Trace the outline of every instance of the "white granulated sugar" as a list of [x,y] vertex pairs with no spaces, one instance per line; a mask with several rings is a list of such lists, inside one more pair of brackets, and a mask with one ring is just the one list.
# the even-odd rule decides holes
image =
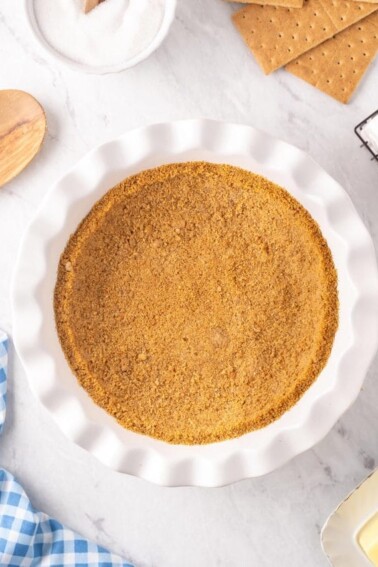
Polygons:
[[74,61],[96,67],[116,65],[128,61],[146,49],[151,43],[160,29],[164,14],[164,0],[106,0],[100,4],[88,14],[84,14],[82,0],[34,0],[35,15],[40,31],[48,43],[57,51],[68,58]]

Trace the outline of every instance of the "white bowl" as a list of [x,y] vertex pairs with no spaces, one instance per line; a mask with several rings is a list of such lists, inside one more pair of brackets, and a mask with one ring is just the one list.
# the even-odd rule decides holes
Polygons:
[[[321,440],[357,397],[378,343],[378,274],[373,243],[350,199],[342,187],[301,150],[246,126],[203,120],[189,120],[155,125],[132,131],[92,151],[50,189],[24,237],[17,262],[12,289],[15,346],[26,370],[31,388],[67,436],[111,468],[164,485],[218,486],[270,472]],[[58,260],[70,235],[98,199],[109,189],[126,177],[148,168],[167,163],[195,160],[232,164],[261,174],[282,185],[306,207],[319,224],[332,252],[339,278],[340,322],[328,363],[315,382],[293,408],[267,427],[227,441],[200,446],[171,445],[124,429],[110,416],[93,402],[74,377],[63,355],[55,329],[53,299]]]
[[34,9],[34,0],[24,0],[26,14],[31,28],[36,39],[43,48],[51,55],[62,62],[77,70],[93,74],[103,74],[114,73],[122,71],[132,67],[144,60],[155,51],[159,47],[166,37],[174,19],[176,8],[177,0],[164,0],[165,4],[164,15],[160,28],[158,32],[150,44],[142,51],[135,56],[129,59],[124,62],[113,65],[101,66],[96,67],[75,61],[56,50],[47,40],[41,31],[37,21]]

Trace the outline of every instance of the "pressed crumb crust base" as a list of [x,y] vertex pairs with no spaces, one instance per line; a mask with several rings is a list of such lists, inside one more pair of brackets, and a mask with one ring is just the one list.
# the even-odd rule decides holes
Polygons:
[[75,375],[94,401],[128,429],[176,444],[202,444],[233,438],[271,423],[296,403],[317,377],[328,360],[338,322],[337,277],[329,248],[316,223],[302,206],[283,189],[262,177],[232,166],[197,162],[165,165],[130,177],[111,190],[95,205],[70,239],[60,260],[55,295],[55,310],[57,329],[64,353]]

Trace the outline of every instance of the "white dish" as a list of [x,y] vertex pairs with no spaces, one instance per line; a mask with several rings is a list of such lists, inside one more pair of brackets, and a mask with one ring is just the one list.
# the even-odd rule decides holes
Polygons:
[[134,57],[119,64],[95,67],[75,61],[64,55],[52,47],[46,39],[41,31],[36,18],[33,0],[24,0],[25,10],[30,27],[37,41],[50,55],[73,68],[77,70],[92,74],[106,74],[119,72],[131,68],[147,58],[150,55],[159,47],[166,37],[174,19],[176,8],[177,0],[164,0],[165,6],[164,17],[159,30],[151,43],[142,51]]
[[[15,346],[26,370],[31,388],[67,436],[111,468],[164,485],[221,486],[244,478],[266,474],[320,441],[357,397],[378,343],[378,273],[372,241],[346,192],[310,158],[301,150],[246,126],[203,120],[190,120],[155,125],[132,131],[92,151],[50,189],[24,237],[17,262],[12,289]],[[166,163],[196,160],[233,164],[261,174],[283,186],[306,207],[319,224],[331,248],[339,278],[340,324],[328,363],[316,381],[293,408],[269,426],[232,440],[201,446],[171,445],[124,429],[104,411],[95,405],[73,376],[63,355],[55,328],[53,308],[53,294],[59,257],[70,235],[95,203],[106,191],[126,177],[142,170]]]
[[362,528],[378,511],[378,471],[371,475],[354,490],[339,506],[330,516],[327,520],[322,531],[321,538],[323,550],[334,567],[372,567],[372,564],[366,556],[359,545],[357,539],[359,533]]

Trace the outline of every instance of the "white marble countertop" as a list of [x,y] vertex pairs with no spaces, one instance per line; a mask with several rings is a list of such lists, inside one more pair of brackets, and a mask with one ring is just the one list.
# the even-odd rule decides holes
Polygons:
[[[46,109],[49,131],[41,153],[18,178],[0,190],[0,326],[12,334],[9,292],[12,269],[23,230],[49,186],[91,148],[136,126],[179,118],[206,117],[250,124],[303,148],[346,188],[378,245],[378,164],[370,161],[368,152],[360,147],[352,128],[378,107],[378,60],[372,67],[350,105],[344,106],[283,71],[264,77],[229,21],[233,7],[221,0],[178,0],[177,16],[168,39],[160,49],[144,63],[122,74],[99,77],[79,74],[49,58],[35,42],[28,29],[22,2],[0,1],[0,87],[25,89],[37,97]],[[319,530],[328,514],[357,482],[364,478],[378,463],[378,361],[373,365],[359,399],[321,444],[272,474],[219,489],[163,488],[107,470],[88,454],[66,440],[30,392],[25,374],[12,350],[11,354],[8,419],[0,444],[0,464],[18,476],[36,506],[143,567],[243,567],[247,566],[320,567],[327,565],[319,544]]]

